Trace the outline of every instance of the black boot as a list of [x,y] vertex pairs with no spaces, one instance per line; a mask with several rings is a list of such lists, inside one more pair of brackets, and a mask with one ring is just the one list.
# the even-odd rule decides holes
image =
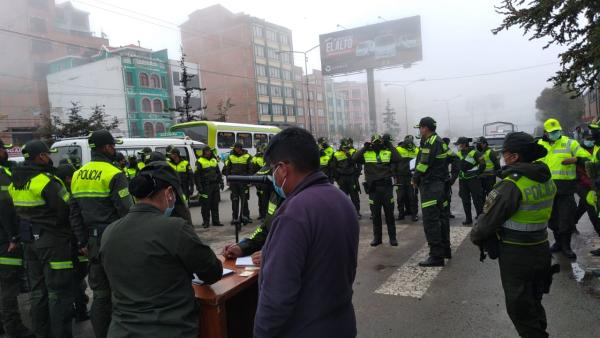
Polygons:
[[420,218],[416,215],[412,217],[412,221],[415,222],[417,222],[419,219]]
[[564,234],[562,235],[561,236],[561,245],[563,254],[568,258],[574,260],[577,258],[576,254],[572,251],[571,246],[571,234]]
[[555,231],[553,234],[555,240],[554,244],[550,247],[550,251],[553,253],[561,252],[562,250],[560,237]]
[[422,267],[443,267],[445,264],[444,259],[439,257],[429,256],[426,260],[419,263],[418,265]]
[[86,321],[90,319],[89,313],[85,304],[76,304],[78,303],[74,304],[74,316],[75,322],[81,322]]
[[383,243],[382,242],[381,238],[375,238],[371,241],[370,246],[374,247],[379,245]]
[[451,248],[446,248],[444,254],[444,258],[449,259],[453,258],[452,257]]
[[598,249],[596,249],[589,252],[594,256],[600,256],[600,248]]
[[398,243],[396,239],[395,238],[391,238],[393,239],[390,239],[390,245],[393,246],[398,246]]
[[216,220],[218,221],[213,221],[212,225],[215,226],[220,227],[225,226],[221,223],[219,222],[221,221]]
[[204,221],[206,222],[203,222],[202,227],[204,228],[208,228],[210,225],[208,221]]
[[463,223],[462,221],[462,225],[467,226],[472,226],[473,222],[471,219],[469,219],[465,220]]

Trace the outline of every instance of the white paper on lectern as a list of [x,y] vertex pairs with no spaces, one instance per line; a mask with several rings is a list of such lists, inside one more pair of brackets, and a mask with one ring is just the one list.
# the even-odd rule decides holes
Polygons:
[[244,257],[240,257],[236,259],[236,266],[256,266],[252,261],[252,257],[250,256],[246,256]]

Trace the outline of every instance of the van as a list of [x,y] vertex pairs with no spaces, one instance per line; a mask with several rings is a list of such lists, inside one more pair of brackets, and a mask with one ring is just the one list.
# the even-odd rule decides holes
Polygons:
[[[166,153],[166,149],[169,145],[173,145],[180,150],[181,157],[189,161],[191,167],[195,172],[197,158],[201,156],[202,148],[206,146],[204,143],[192,140],[172,138],[120,138],[124,143],[115,145],[117,151],[123,154],[127,158],[134,156],[139,157],[138,153],[144,148],[148,147],[157,152]],[[52,149],[56,149],[57,153],[52,153],[51,157],[56,167],[62,159],[67,159],[79,165],[83,165],[91,161],[91,149],[89,146],[87,137],[74,138],[64,139],[56,142],[52,145]]]

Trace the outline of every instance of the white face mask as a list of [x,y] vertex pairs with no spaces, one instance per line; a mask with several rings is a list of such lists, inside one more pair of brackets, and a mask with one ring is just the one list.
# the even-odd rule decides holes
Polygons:
[[176,197],[174,192],[172,190],[170,194],[169,192],[168,195],[166,199],[167,207],[164,212],[164,215],[168,217],[171,216],[175,206]]

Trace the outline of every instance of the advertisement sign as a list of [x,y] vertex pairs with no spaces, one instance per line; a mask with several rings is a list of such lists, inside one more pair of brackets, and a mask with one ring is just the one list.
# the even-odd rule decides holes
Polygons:
[[359,71],[371,68],[380,68],[401,65],[409,65],[422,59],[422,48],[420,16],[410,17],[352,29],[325,34],[320,36],[321,63],[323,75],[330,75],[341,74]]

